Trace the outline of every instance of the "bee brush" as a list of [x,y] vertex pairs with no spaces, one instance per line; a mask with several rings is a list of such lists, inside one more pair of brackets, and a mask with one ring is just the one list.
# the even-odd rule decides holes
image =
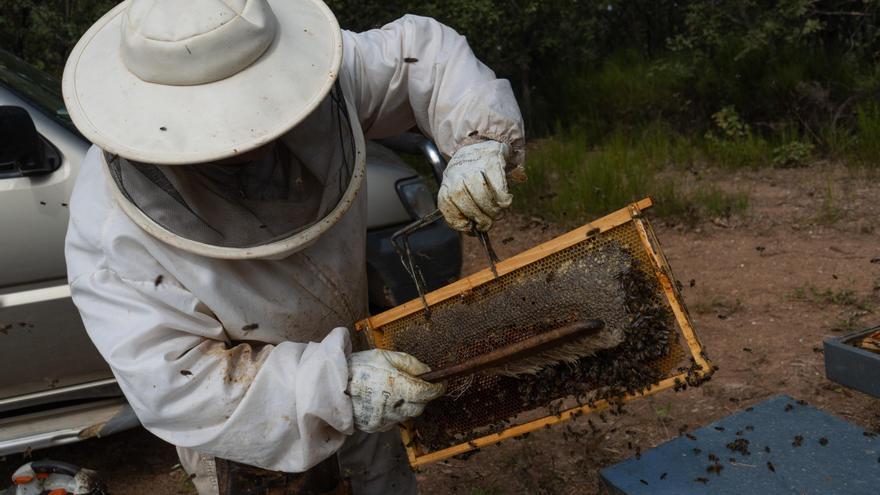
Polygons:
[[535,373],[548,363],[557,362],[560,354],[566,354],[565,347],[578,345],[580,339],[594,335],[605,328],[604,321],[593,319],[581,321],[548,331],[521,341],[494,350],[485,354],[448,366],[419,375],[419,378],[429,382],[440,382],[485,371],[507,376]]

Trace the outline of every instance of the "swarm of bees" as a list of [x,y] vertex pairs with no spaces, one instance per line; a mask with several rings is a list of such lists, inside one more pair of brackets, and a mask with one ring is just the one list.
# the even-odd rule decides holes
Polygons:
[[[565,400],[573,398],[578,404],[594,406],[599,399],[609,401],[611,415],[621,414],[623,406],[620,398],[627,394],[648,390],[663,378],[653,362],[667,355],[676,336],[674,317],[669,309],[656,296],[655,288],[635,260],[627,252],[629,268],[618,275],[617,280],[625,297],[627,320],[622,343],[613,348],[600,350],[593,355],[581,358],[575,364],[563,363],[547,366],[535,374],[514,377],[498,376],[477,376],[473,378],[479,386],[473,385],[458,396],[448,396],[436,401],[414,423],[419,442],[431,449],[439,449],[480,436],[498,432],[510,427],[511,418],[520,412],[546,406],[550,415],[560,415],[565,408]],[[699,367],[692,358],[685,387],[699,385],[702,380],[697,378]],[[607,416],[603,413],[598,416],[604,422]]]
[[726,445],[728,449],[732,451],[737,452],[745,456],[750,455],[749,446],[749,440],[743,438],[739,438],[731,442]]

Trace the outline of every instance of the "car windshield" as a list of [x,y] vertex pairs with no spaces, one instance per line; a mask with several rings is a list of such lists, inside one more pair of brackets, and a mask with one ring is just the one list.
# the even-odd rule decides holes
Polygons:
[[58,123],[75,133],[79,133],[72,122],[64,104],[60,91],[60,82],[55,78],[33,67],[6,51],[0,49],[0,83]]

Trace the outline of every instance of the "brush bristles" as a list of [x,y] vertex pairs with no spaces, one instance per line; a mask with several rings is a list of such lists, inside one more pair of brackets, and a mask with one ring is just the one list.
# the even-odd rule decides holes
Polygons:
[[559,364],[569,364],[573,365],[582,358],[591,356],[601,350],[615,347],[623,341],[623,332],[610,329],[605,329],[597,335],[582,338],[577,341],[565,344],[539,353],[533,356],[522,358],[506,364],[501,367],[489,369],[484,372],[500,376],[513,377],[536,374],[548,366]]

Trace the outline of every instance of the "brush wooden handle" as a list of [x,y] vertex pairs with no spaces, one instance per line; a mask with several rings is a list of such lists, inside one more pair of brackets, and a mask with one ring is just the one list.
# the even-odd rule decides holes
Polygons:
[[604,321],[594,319],[581,321],[559,328],[545,332],[530,338],[492,351],[456,364],[428,372],[417,376],[423,380],[434,383],[472,374],[486,369],[495,367],[514,360],[535,354],[575,339],[597,333],[604,328]]

